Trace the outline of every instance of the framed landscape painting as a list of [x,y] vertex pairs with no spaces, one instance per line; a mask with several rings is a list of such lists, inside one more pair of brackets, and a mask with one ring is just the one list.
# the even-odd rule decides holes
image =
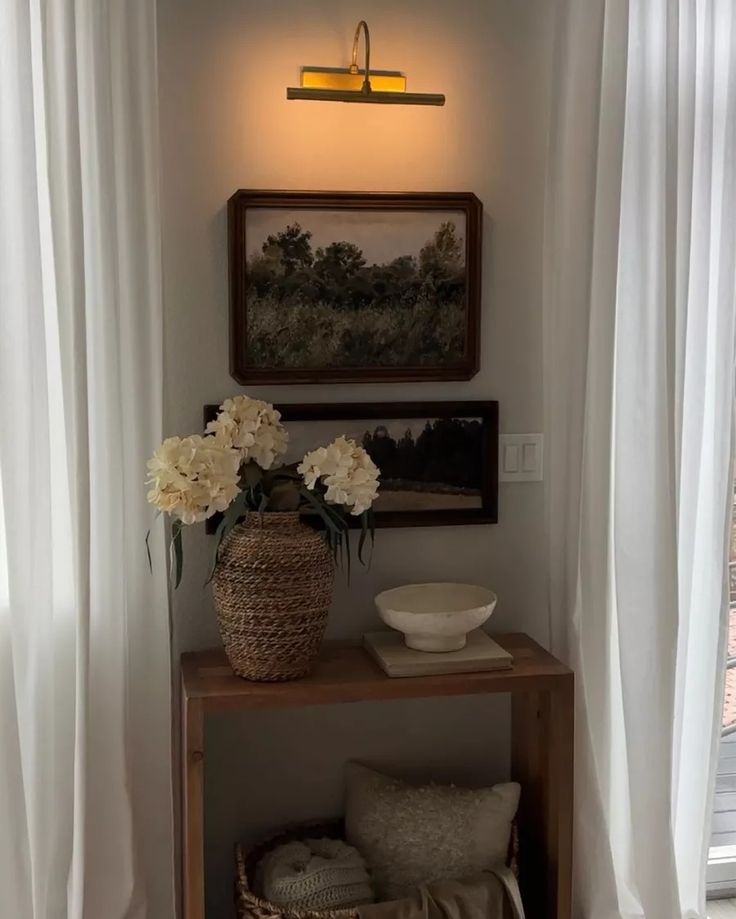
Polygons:
[[230,356],[232,376],[241,384],[346,381],[465,380],[478,371],[481,277],[482,205],[471,193],[436,193],[418,194],[272,192],[240,190],[228,202],[230,295]]
[[[277,404],[289,433],[289,447],[284,462],[299,462],[305,453],[342,435],[352,439],[365,448],[381,470],[379,496],[374,505],[376,526],[408,526],[497,523],[498,517],[498,403],[493,401],[313,404]],[[216,416],[218,406],[209,404],[205,409],[205,424]]]

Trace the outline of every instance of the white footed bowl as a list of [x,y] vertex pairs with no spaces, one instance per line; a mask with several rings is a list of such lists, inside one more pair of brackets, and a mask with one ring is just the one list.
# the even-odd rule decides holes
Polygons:
[[467,633],[482,625],[491,615],[498,599],[492,591],[480,586],[457,583],[426,583],[402,586],[379,593],[375,598],[375,603],[381,619],[389,626],[404,633],[405,642],[408,647],[416,650],[439,653],[460,650],[466,645]]

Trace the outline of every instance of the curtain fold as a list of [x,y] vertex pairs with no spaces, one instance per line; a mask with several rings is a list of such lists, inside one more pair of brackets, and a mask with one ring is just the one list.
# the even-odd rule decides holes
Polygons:
[[150,521],[143,485],[146,457],[162,436],[162,325],[158,164],[155,5],[142,0],[8,0],[0,6],[0,334],[0,572],[0,775],[0,882],[4,910],[18,919],[125,919],[174,916],[171,768],[171,685],[167,589],[160,528],[154,533],[155,574],[149,573],[143,540]]
[[736,293],[736,10],[731,0],[563,0],[557,41],[545,235],[545,383],[547,450],[547,507],[553,644],[576,668],[578,684],[576,860],[577,915],[586,919],[705,919],[705,875],[725,657],[727,547],[732,474]]

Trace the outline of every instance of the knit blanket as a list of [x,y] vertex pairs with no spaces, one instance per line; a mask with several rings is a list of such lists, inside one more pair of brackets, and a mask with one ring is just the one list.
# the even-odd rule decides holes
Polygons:
[[297,910],[329,910],[347,908],[374,901],[374,893],[365,861],[357,850],[340,840],[324,838],[290,842],[278,847],[263,857],[257,868],[256,883],[263,898],[277,905]]

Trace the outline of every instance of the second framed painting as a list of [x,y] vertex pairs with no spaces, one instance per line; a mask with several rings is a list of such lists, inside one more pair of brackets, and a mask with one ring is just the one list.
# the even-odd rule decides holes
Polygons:
[[[467,401],[317,404],[277,404],[289,434],[289,446],[284,461],[297,464],[307,452],[342,435],[354,440],[366,449],[380,470],[379,496],[374,506],[376,526],[431,526],[456,524],[489,524],[498,522],[498,465],[499,419],[498,401]],[[204,407],[204,425],[216,418],[218,406],[211,404]]]
[[445,380],[466,380],[478,371],[481,281],[482,204],[472,193],[414,193],[410,194],[277,192],[240,190],[228,201],[230,296],[230,359],[232,376],[241,384]]

